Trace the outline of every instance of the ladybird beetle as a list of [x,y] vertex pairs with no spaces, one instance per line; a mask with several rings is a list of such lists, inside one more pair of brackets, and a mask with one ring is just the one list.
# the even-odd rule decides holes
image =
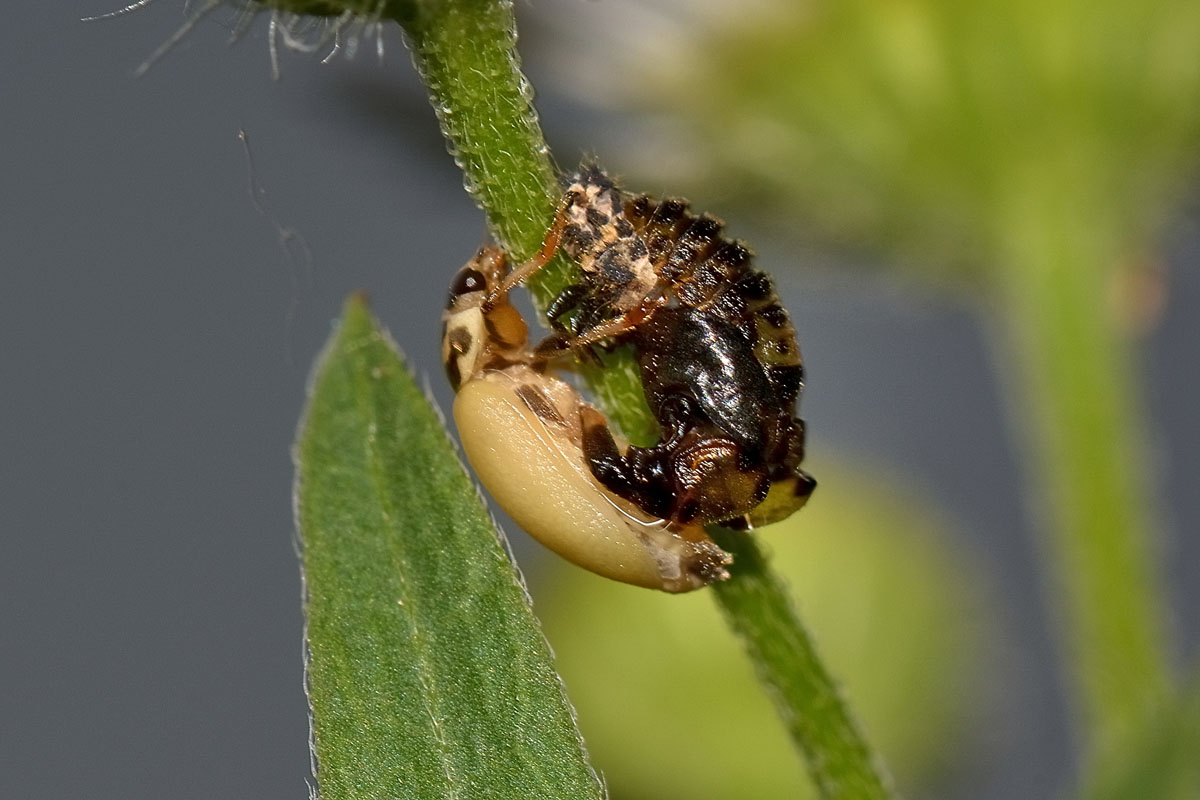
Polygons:
[[686,592],[729,577],[725,568],[733,559],[707,536],[702,527],[664,520],[606,489],[594,476],[582,451],[585,439],[613,440],[604,415],[585,402],[574,387],[548,372],[546,362],[528,348],[526,323],[505,294],[495,292],[508,271],[507,259],[498,247],[485,247],[455,276],[443,320],[443,357],[449,378],[456,391],[453,413],[466,457],[497,503],[536,540],[579,566],[611,579],[668,592]]
[[600,429],[583,444],[592,473],[609,489],[654,515],[682,522],[719,522],[737,528],[756,527],[783,519],[803,506],[817,484],[799,466],[804,456],[805,427],[795,413],[803,385],[803,366],[794,329],[768,275],[751,267],[752,253],[744,243],[723,238],[723,223],[711,215],[692,215],[685,200],[627,196],[596,165],[586,164],[565,180],[565,191],[538,255],[511,272],[499,286],[505,291],[542,267],[559,248],[579,264],[581,279],[554,298],[546,313],[557,331],[537,346],[536,352],[546,357],[613,344],[632,345],[646,396],[663,435],[657,446],[621,448]]

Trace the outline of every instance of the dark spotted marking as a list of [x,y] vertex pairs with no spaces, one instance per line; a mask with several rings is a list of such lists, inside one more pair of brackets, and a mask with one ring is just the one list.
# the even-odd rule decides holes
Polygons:
[[603,226],[609,223],[610,218],[593,207],[589,207],[586,211],[586,219],[589,224],[598,228]]
[[[463,327],[450,328],[446,333],[446,338],[451,352],[461,356],[470,351],[473,341],[473,335]],[[462,383],[464,377],[461,373],[459,358],[448,358],[444,364],[449,381],[456,391]]]
[[521,384],[516,388],[515,392],[537,417],[544,422],[563,428],[567,426],[566,422],[552,403],[538,387],[530,384]]
[[759,316],[766,321],[773,327],[778,329],[786,327],[790,325],[790,318],[785,309],[778,305],[774,305],[759,312]]
[[448,340],[453,351],[460,354],[465,353],[469,351],[473,342],[473,338],[470,332],[464,328],[459,327],[453,329],[448,332]]
[[[753,251],[742,242],[723,237],[724,223],[713,215],[692,213],[684,199],[624,195],[595,164],[587,164],[564,181],[566,206],[551,232],[561,233],[561,247],[582,268],[582,280],[561,293],[552,304],[557,330],[553,352],[561,353],[573,338],[578,353],[613,343],[631,345],[639,364],[642,385],[663,437],[657,446],[619,451],[611,440],[594,442],[585,435],[584,450],[593,475],[609,489],[653,515],[677,520],[723,521],[744,514],[753,526],[782,519],[801,505],[816,484],[798,468],[804,451],[804,428],[795,411],[803,383],[803,369],[795,331],[768,275],[752,266]],[[692,447],[705,454],[703,465],[688,467],[684,462]],[[753,512],[768,497],[761,513]]]

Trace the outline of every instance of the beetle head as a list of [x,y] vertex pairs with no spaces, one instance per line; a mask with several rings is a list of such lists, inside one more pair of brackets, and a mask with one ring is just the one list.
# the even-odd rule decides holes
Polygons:
[[526,349],[528,329],[518,310],[511,305],[506,294],[493,295],[508,271],[507,259],[500,248],[491,245],[481,248],[474,258],[459,270],[452,281],[443,320],[442,361],[452,386],[456,392],[463,383],[485,370],[522,360]]

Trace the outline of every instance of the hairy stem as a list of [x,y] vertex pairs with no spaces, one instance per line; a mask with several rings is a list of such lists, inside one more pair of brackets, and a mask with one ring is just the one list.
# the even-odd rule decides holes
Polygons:
[[[495,236],[515,258],[529,257],[540,245],[558,195],[554,171],[532,106],[528,83],[521,74],[514,47],[516,37],[511,3],[492,0],[444,0],[412,4],[399,18],[407,32],[417,66],[430,91],[449,149],[464,172],[466,185],[486,213]],[[817,786],[827,798],[889,798],[883,774],[795,614],[782,581],[772,571],[750,537],[725,532],[722,543],[738,558],[737,575],[716,590],[731,627],[742,639],[805,758]],[[618,354],[600,370],[588,371],[587,378],[606,413],[631,439],[646,440],[657,429],[647,409],[636,370],[627,354]],[[569,265],[563,262],[542,272],[532,289],[542,306],[570,281]]]
[[743,643],[795,744],[805,755],[812,778],[823,798],[846,800],[875,800],[894,796],[885,766],[871,749],[832,676],[827,671],[808,632],[798,616],[784,581],[771,567],[754,537],[712,526],[709,533],[736,558],[731,579],[713,586],[718,604],[729,625]]
[[451,154],[463,172],[465,186],[487,214],[492,233],[508,253],[519,259],[528,258],[538,248],[548,225],[558,193],[556,177],[532,102],[532,92],[521,71],[515,47],[516,31],[511,3],[497,0],[450,0],[412,3],[412,11],[402,22],[413,51],[414,61],[428,90]]
[[[522,73],[515,48],[516,30],[511,1],[503,0],[446,0],[414,3],[401,20],[413,51],[414,61],[428,89],[450,151],[463,172],[465,186],[486,213],[494,237],[515,260],[527,259],[540,247],[560,193],[554,169],[532,103],[532,89]],[[618,354],[600,369],[587,368],[585,376],[616,426],[637,443],[653,442],[654,428],[647,412],[635,366],[627,355]],[[543,308],[572,279],[571,265],[560,256],[529,282],[538,308]]]

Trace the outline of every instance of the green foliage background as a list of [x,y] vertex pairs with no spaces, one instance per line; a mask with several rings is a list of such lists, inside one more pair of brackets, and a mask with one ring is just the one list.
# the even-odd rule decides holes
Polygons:
[[[684,57],[629,83],[627,101],[679,113],[696,158],[687,174],[741,187],[746,209],[783,202],[796,209],[807,235],[884,253],[934,284],[968,288],[996,333],[996,364],[1011,392],[1013,442],[1029,469],[1023,479],[1042,526],[1039,539],[1085,749],[1080,791],[1102,797],[1138,790],[1142,796],[1189,797],[1195,772],[1185,763],[1196,730],[1190,685],[1176,674],[1157,548],[1160,499],[1149,460],[1136,333],[1153,319],[1158,282],[1154,254],[1157,233],[1192,175],[1200,129],[1199,10],[1179,2],[1029,3],[853,0],[841,3],[757,3],[752,13],[694,29]],[[509,4],[430,0],[382,9],[405,27],[451,149],[500,241],[519,257],[535,248],[553,200],[552,174],[515,56]],[[791,680],[749,635],[747,645],[824,797],[887,795],[887,781],[871,772],[873,760],[787,603],[771,601],[775,608],[812,658]],[[937,587],[944,602],[906,645],[949,675],[969,669],[931,632],[951,618],[946,608],[973,607],[970,594],[950,578]],[[590,376],[605,407],[630,432],[646,424],[627,361]],[[954,714],[930,713],[956,702],[933,694],[893,711],[892,722],[921,714],[923,736],[951,735]],[[715,594],[740,632],[758,612],[738,610],[736,584]],[[788,692],[814,674],[818,705],[790,704]],[[693,680],[682,666],[648,693],[660,698]],[[950,569],[932,553],[924,568],[934,586]],[[565,279],[553,269],[536,291],[543,302]],[[922,607],[917,594],[899,594],[894,606],[910,612]],[[879,544],[865,546],[849,570],[871,562]],[[846,775],[824,772],[846,757]],[[830,724],[805,729],[831,708]],[[765,565],[751,549],[739,563]],[[719,712],[692,725],[721,725]],[[875,788],[853,789],[861,776]],[[782,585],[768,574],[761,586]]]

